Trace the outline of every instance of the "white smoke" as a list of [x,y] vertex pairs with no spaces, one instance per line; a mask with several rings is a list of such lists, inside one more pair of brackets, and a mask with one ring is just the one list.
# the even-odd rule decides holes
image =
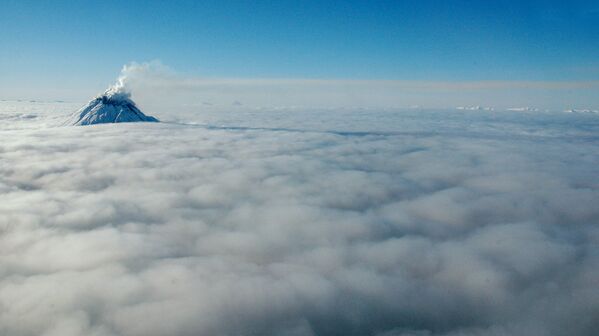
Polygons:
[[154,72],[166,68],[158,61],[153,61],[151,62],[145,62],[141,63],[133,62],[124,65],[116,82],[105,91],[104,95],[111,97],[116,97],[121,96],[125,98],[130,98],[132,89],[132,83],[138,81],[143,81],[143,78],[147,76],[149,72]]
[[105,95],[109,96],[122,95],[130,96],[130,90],[127,85],[127,82],[130,75],[132,65],[124,65],[121,71],[121,73],[116,82],[116,83],[111,86],[105,91]]

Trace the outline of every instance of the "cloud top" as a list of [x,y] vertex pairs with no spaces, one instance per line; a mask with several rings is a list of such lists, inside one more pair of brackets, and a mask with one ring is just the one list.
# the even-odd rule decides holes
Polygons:
[[[238,115],[234,122],[223,117],[210,126],[165,123],[102,125],[86,127],[41,127],[51,115],[32,109],[2,113],[0,140],[0,252],[0,332],[9,335],[446,335],[593,335],[598,328],[599,212],[596,206],[599,197],[596,122],[587,114],[563,114],[569,118],[516,112],[496,117],[474,111],[387,113],[363,110],[338,115],[333,112],[281,111]],[[246,120],[253,127],[239,127],[238,120]],[[293,128],[282,127],[286,120],[293,121]]]

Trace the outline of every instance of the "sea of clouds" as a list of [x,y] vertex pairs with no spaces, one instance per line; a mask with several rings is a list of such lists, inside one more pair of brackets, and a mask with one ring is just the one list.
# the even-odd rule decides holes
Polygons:
[[94,335],[377,335],[381,336],[484,335],[594,335],[599,328],[599,118],[593,114],[435,110],[333,109],[248,109],[234,105],[229,111],[185,113],[164,109],[150,113],[165,122],[66,127],[57,127],[79,104],[0,101],[0,335]]

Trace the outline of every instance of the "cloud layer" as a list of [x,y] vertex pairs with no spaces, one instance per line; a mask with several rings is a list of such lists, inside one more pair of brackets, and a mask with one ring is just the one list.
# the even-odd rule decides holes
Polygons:
[[126,124],[83,127],[45,127],[53,120],[33,108],[3,110],[0,140],[0,333],[8,335],[563,335],[592,335],[599,327],[599,186],[597,121],[588,116],[514,113],[497,116],[478,112],[394,113],[359,111],[341,113],[264,112],[253,119],[247,114],[237,115],[235,124],[225,115],[207,125],[157,124]]
[[[131,63],[124,67],[115,88],[123,88],[133,93],[133,98],[152,115],[167,111],[180,114],[199,110],[224,112],[241,107],[248,109],[298,108],[302,109],[313,108],[404,108],[417,105],[427,108],[453,108],[459,106],[490,106],[500,109],[528,106],[535,108],[559,111],[567,109],[599,109],[599,101],[596,94],[599,87],[599,81],[503,81],[499,80],[479,81],[374,80],[313,79],[257,78],[208,78],[178,73],[157,61],[141,63]],[[90,91],[89,95],[98,94]]]

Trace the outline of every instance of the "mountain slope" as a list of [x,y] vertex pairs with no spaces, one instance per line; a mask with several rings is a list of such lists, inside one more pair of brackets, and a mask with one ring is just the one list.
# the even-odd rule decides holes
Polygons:
[[76,112],[72,116],[66,123],[68,125],[77,125],[75,126],[109,123],[136,122],[158,122],[159,120],[151,116],[148,116],[141,112],[130,98],[129,93],[120,92],[113,90],[108,90],[103,94],[95,98]]

